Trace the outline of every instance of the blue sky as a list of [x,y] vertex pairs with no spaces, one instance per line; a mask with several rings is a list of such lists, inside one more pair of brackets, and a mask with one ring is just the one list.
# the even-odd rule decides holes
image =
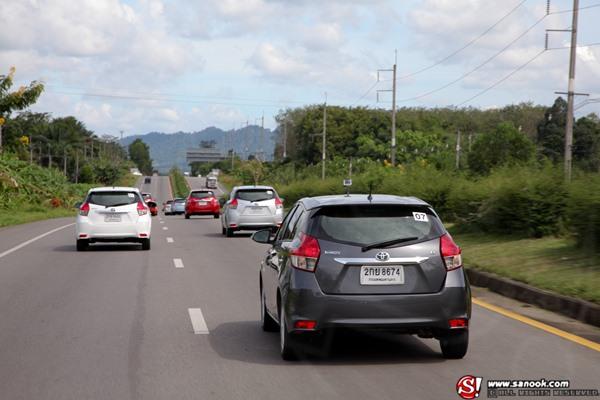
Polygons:
[[[399,106],[456,106],[489,87],[544,50],[544,29],[569,29],[571,14],[572,1],[551,0],[551,14],[545,17],[546,0],[479,1],[475,0],[374,1],[364,0],[202,0],[78,0],[8,0],[0,3],[0,71],[16,66],[18,84],[41,78],[48,88],[33,110],[50,112],[55,116],[75,115],[98,134],[137,134],[153,131],[198,131],[210,125],[228,129],[255,122],[264,114],[266,127],[275,127],[273,117],[280,109],[323,102],[326,91],[329,104],[391,107],[389,102],[376,103],[376,89],[389,89],[391,76],[383,74],[381,83],[376,81],[376,69],[391,67],[398,50],[398,75],[405,76],[444,58],[497,23],[493,29],[459,53],[431,69],[397,82]],[[486,108],[527,101],[549,105],[556,96],[553,91],[566,89],[568,50],[548,50],[500,85],[463,105]],[[579,48],[576,89],[600,97],[599,46]],[[599,1],[581,0],[579,44],[600,43],[600,32],[596,22],[600,16]],[[569,36],[565,32],[550,35],[550,48],[568,46]],[[476,71],[444,89],[417,99],[423,94],[446,85],[472,70]],[[579,115],[600,111],[594,104],[579,109]],[[521,38],[500,53],[498,52],[522,34]]]

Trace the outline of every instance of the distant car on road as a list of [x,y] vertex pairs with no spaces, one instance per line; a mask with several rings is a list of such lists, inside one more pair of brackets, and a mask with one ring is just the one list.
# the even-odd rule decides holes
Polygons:
[[225,203],[221,219],[222,227],[222,233],[230,238],[235,231],[246,230],[256,230],[266,228],[277,229],[283,220],[283,203],[274,188],[269,186],[241,186],[233,188],[230,196],[230,200]]
[[172,205],[174,200],[169,200],[164,203],[163,204],[163,208],[162,210],[165,215],[171,215],[172,213]]
[[439,340],[443,357],[453,359],[461,358],[467,353],[471,312],[471,297],[469,285],[462,265],[461,252],[429,204],[413,197],[352,195],[348,196],[328,196],[300,199],[289,213],[275,236],[270,230],[257,231],[252,237],[255,241],[272,245],[260,267],[260,305],[263,330],[279,330],[281,355],[285,359],[292,359],[301,351],[306,339],[317,332],[326,333],[341,328],[413,334]]
[[185,218],[188,219],[194,215],[213,215],[215,219],[218,219],[220,215],[220,206],[218,200],[215,196],[213,191],[207,190],[192,190],[186,199],[185,210]]
[[207,176],[206,178],[205,187],[211,189],[217,189],[217,177],[215,176]]
[[141,243],[143,250],[149,250],[151,237],[151,219],[149,210],[138,189],[129,187],[99,187],[90,190],[82,204],[78,205],[79,210],[76,221],[76,245],[77,251],[87,250],[89,243],[104,242],[132,242]]
[[190,172],[186,171],[185,173],[184,171],[184,176],[190,176]]
[[148,206],[150,211],[151,216],[156,216],[158,213],[158,208],[156,200],[152,197],[151,193],[146,192],[142,192],[142,196],[145,202]]
[[176,215],[183,214],[185,213],[185,209],[186,199],[182,198],[175,198],[173,201],[171,208],[171,212]]

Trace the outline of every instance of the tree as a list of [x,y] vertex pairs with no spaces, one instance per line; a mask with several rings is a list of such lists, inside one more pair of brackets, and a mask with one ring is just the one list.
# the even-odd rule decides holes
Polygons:
[[573,158],[576,165],[585,170],[590,171],[600,171],[600,121],[594,113],[585,117],[583,117],[577,120],[574,129]]
[[567,117],[567,103],[562,97],[558,97],[552,106],[545,111],[544,118],[538,125],[537,141],[540,148],[541,154],[547,157],[554,162],[560,162],[564,155],[564,145],[565,129]]
[[36,81],[31,82],[28,86],[22,86],[17,91],[9,92],[9,91],[13,84],[13,79],[15,72],[15,68],[11,67],[8,75],[0,75],[0,152],[2,152],[2,126],[11,113],[16,110],[22,110],[35,103],[41,94],[44,88],[43,83]]
[[146,175],[152,175],[153,169],[152,165],[152,161],[150,158],[149,149],[148,145],[144,143],[141,139],[136,139],[128,147],[130,159],[133,161],[141,172]]
[[500,123],[494,132],[481,135],[476,139],[468,156],[468,165],[470,170],[476,173],[483,174],[487,174],[494,168],[505,164],[526,162],[532,159],[535,153],[535,147],[532,141],[526,136],[514,127],[513,123]]

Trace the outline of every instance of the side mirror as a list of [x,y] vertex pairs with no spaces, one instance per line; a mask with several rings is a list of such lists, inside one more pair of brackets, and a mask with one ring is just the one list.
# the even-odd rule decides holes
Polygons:
[[218,200],[221,207],[223,207],[225,205],[226,201],[226,199],[221,197],[222,198],[218,198],[220,199]]
[[285,203],[285,198],[280,198],[280,201],[283,203]]
[[76,202],[73,207],[76,209],[79,209],[81,207],[82,203],[81,200],[80,202]]
[[256,242],[259,243],[266,244],[270,244],[274,242],[274,238],[273,233],[271,229],[263,229],[265,230],[260,230],[254,233],[251,238]]

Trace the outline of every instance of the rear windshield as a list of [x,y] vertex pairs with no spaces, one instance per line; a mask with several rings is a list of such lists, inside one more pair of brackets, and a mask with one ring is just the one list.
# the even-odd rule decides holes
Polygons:
[[275,194],[273,190],[265,189],[243,189],[236,192],[235,198],[241,200],[249,201],[254,202],[268,200],[275,198]]
[[191,198],[200,199],[206,198],[214,196],[214,193],[210,191],[206,192],[191,192],[190,196]]
[[186,200],[184,199],[176,199],[175,198],[174,203],[185,203]]
[[138,202],[140,200],[137,193],[132,191],[109,191],[105,192],[93,192],[89,194],[87,201],[88,203],[102,206],[111,207],[133,204]]
[[356,244],[361,246],[404,238],[415,238],[420,241],[432,239],[443,234],[443,229],[439,221],[428,207],[423,207],[388,205],[356,205],[354,206],[346,206],[324,207],[315,214],[311,232],[318,238],[351,244]]

